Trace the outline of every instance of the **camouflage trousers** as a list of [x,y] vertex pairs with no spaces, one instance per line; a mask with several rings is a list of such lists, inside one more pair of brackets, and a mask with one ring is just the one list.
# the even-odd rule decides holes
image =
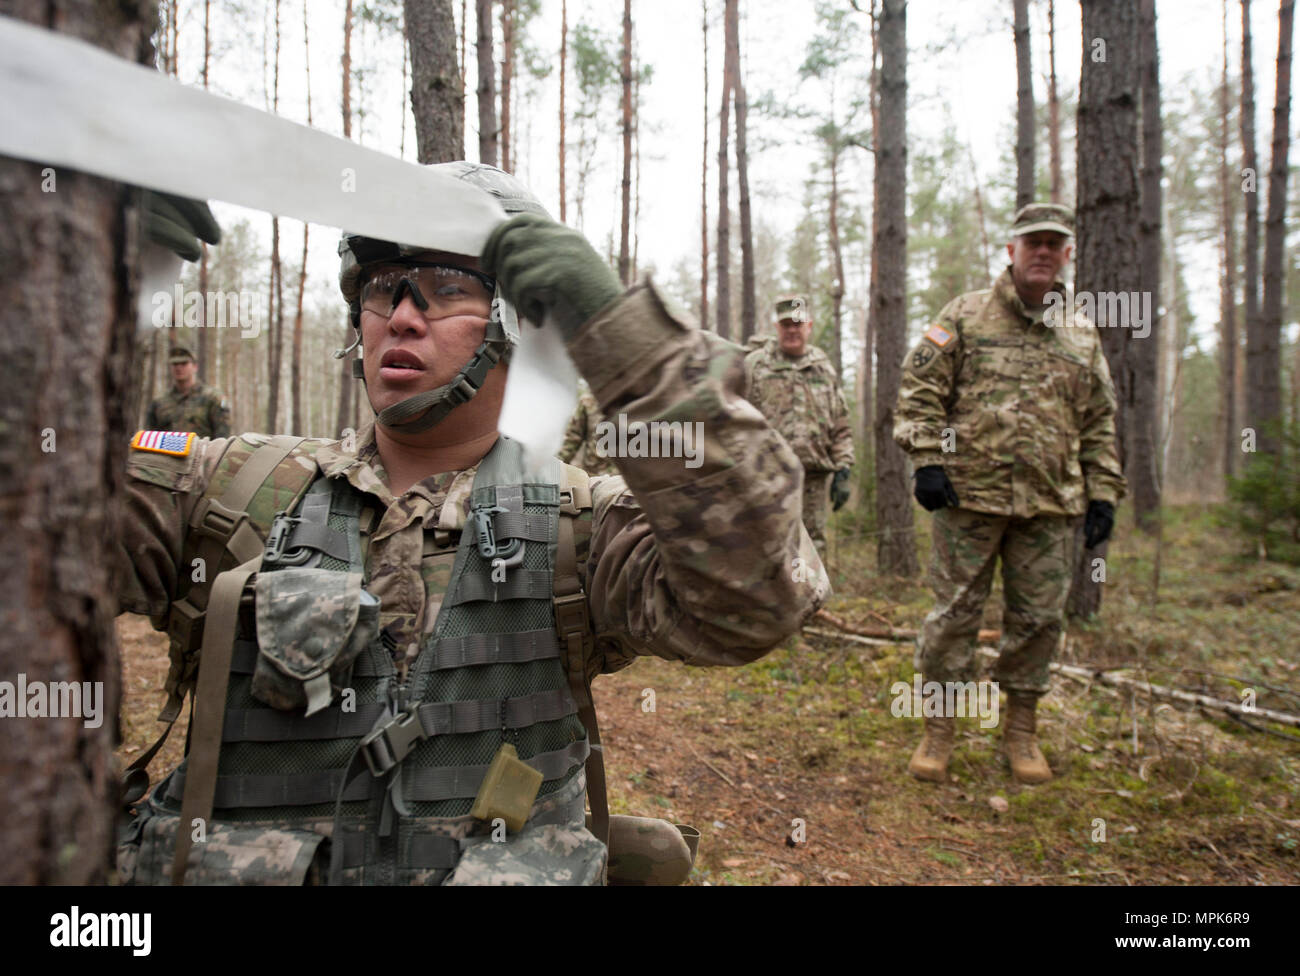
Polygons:
[[996,560],[1001,557],[1005,604],[999,655],[994,676],[1004,690],[1040,694],[1049,687],[1049,668],[1062,631],[1063,613],[1071,581],[1073,534],[1069,517],[1043,516],[1024,519],[993,515],[957,508],[943,508],[934,513],[930,581],[937,605],[925,619],[917,643],[914,665],[929,681],[970,681],[976,678],[975,656],[977,635],[991,588]]
[[805,470],[802,503],[802,520],[807,531],[812,539],[819,554],[824,559],[826,555],[825,529],[827,520],[829,484],[833,472]]

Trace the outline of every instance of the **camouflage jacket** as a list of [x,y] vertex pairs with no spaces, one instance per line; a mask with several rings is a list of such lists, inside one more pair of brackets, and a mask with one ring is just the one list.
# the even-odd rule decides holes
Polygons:
[[[740,351],[670,310],[653,285],[642,284],[583,326],[568,347],[606,415],[626,414],[630,421],[689,417],[704,424],[703,464],[688,469],[681,458],[620,458],[621,476],[592,479],[592,531],[583,575],[596,642],[588,671],[613,671],[645,653],[701,665],[740,665],[758,658],[791,633],[821,605],[830,590],[826,575],[800,520],[799,465],[792,451],[741,395],[744,375]],[[445,504],[466,505],[476,468],[431,476],[394,498],[369,426],[351,444],[325,443],[299,459],[331,478],[346,478],[380,513],[366,556],[368,587],[381,601],[381,623],[395,639],[399,654],[413,655],[423,634],[434,625],[451,567],[421,558],[425,529],[434,529]],[[179,558],[188,521],[230,441],[200,439],[185,458],[132,451],[120,554],[120,609],[162,618],[178,590]],[[243,435],[255,444],[263,435]]]
[[569,422],[559,456],[561,460],[580,467],[591,475],[617,474],[618,470],[612,458],[605,456],[599,449],[600,434],[599,425],[605,420],[593,395],[584,389],[579,396],[576,409]]
[[[1016,291],[1008,267],[990,289],[965,294],[949,303],[905,360],[895,417],[894,440],[909,453],[914,466],[943,465],[964,509],[1018,517],[1083,514],[1088,499],[1118,503],[1126,488],[1118,458],[1115,428],[1116,398],[1096,329],[1087,318],[1076,313],[1065,327],[1048,327],[1041,310],[1027,310]],[[1055,287],[1073,307],[1060,281]]]
[[820,348],[811,345],[804,355],[794,360],[788,359],[780,350],[774,337],[749,354],[745,358],[746,396],[785,438],[806,470],[826,472],[851,467],[854,461],[854,449],[848,411],[843,392],[830,360]]
[[196,382],[188,394],[181,394],[173,387],[164,395],[155,399],[148,408],[144,425],[146,429],[170,431],[193,431],[201,437],[222,438],[230,435],[230,414],[226,398],[218,389]]

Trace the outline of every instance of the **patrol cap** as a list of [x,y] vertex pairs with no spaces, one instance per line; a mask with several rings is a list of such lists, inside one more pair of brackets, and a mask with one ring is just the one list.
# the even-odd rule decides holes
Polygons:
[[809,304],[805,296],[793,294],[779,296],[774,303],[776,321],[791,320],[800,323],[811,321]]
[[1036,232],[1047,231],[1059,233],[1069,236],[1074,236],[1074,214],[1072,209],[1060,204],[1035,202],[1024,206],[1016,213],[1011,230],[1011,237],[1014,238]]
[[195,357],[192,352],[188,347],[181,345],[173,345],[169,351],[169,364],[175,364],[190,361],[196,361]]

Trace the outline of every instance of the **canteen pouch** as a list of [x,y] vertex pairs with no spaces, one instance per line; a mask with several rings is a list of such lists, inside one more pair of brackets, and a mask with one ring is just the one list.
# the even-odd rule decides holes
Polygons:
[[259,650],[250,691],[256,699],[280,710],[304,708],[306,717],[330,705],[334,686],[343,687],[349,682],[353,662],[360,653],[379,638],[379,600],[361,587],[362,574],[307,568],[289,568],[258,574],[255,583],[255,623]]
[[613,814],[610,818],[608,880],[610,886],[644,885],[649,886],[673,886],[683,884],[690,874],[698,851],[699,831],[687,825],[675,825],[661,819]]

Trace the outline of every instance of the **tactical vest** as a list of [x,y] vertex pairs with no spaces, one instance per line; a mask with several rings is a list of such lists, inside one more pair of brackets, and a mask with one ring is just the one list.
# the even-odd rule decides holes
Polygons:
[[[501,439],[479,466],[443,605],[404,681],[378,628],[378,603],[364,590],[369,523],[361,494],[342,478],[327,479],[290,453],[303,454],[296,440],[275,438],[276,452],[234,441],[195,516],[186,555],[224,539],[225,568],[251,550],[250,537],[231,545],[250,519],[267,536],[264,550],[217,577],[208,594],[187,594],[173,609],[173,640],[194,644],[201,626],[204,667],[198,675],[192,751],[156,789],[128,831],[129,872],[135,883],[246,881],[297,884],[326,877],[318,846],[331,833],[329,879],[337,883],[385,884],[440,883],[453,871],[525,873],[531,865],[502,863],[509,851],[526,851],[574,880],[601,883],[606,847],[584,830],[584,765],[598,740],[583,661],[590,631],[576,566],[575,522],[591,504],[585,478],[575,482],[557,460],[533,477],[525,473],[518,443]],[[514,747],[543,780],[515,845],[494,845],[493,828],[468,814],[490,765],[504,743]],[[166,716],[175,714],[193,676],[193,653],[174,655]],[[449,545],[458,513],[445,504],[437,533],[426,532],[425,555]],[[588,765],[596,832],[606,831],[602,766]],[[245,484],[264,479],[243,512],[221,502],[243,471]],[[265,524],[268,502],[277,508],[289,494],[298,499]],[[186,783],[192,775],[205,781],[208,797]],[[237,614],[217,613],[217,603],[240,606]],[[161,742],[133,765],[142,769]]]

